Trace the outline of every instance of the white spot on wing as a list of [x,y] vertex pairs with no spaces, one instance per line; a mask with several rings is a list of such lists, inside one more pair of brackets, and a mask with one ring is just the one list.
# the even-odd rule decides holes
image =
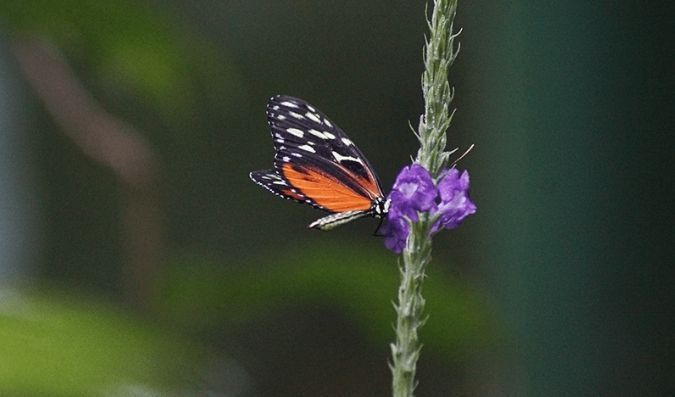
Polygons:
[[301,154],[297,153],[291,153],[291,155],[296,157],[301,158],[302,156]]
[[332,150],[332,154],[335,159],[339,162],[345,161],[345,160],[349,161],[353,161],[358,163],[363,164],[362,160],[360,158],[348,156],[343,156],[338,153]]
[[308,132],[313,135],[321,139],[327,139],[327,136],[323,133],[313,129],[310,129]]
[[335,139],[336,137],[336,136],[329,132],[325,131],[322,133],[329,139]]
[[310,112],[308,112],[304,115],[308,118],[315,122],[320,123],[320,120],[317,115],[314,114]]
[[285,116],[281,115],[277,115],[276,118],[280,120],[285,120],[286,118]]
[[300,114],[296,113],[292,111],[290,111],[289,114],[293,117],[299,119],[304,119],[304,116]]
[[277,105],[273,106],[274,111],[275,110],[279,110],[277,109],[281,108]]
[[298,104],[297,106],[295,103],[288,101],[283,101],[285,102],[281,102],[281,106],[282,105],[293,108],[298,108]]
[[312,153],[316,153],[315,149],[308,145],[301,145],[303,146],[299,146],[299,148]]
[[345,137],[341,138],[342,142],[346,145],[349,146],[353,144],[353,142],[347,138],[343,138]]
[[316,109],[310,105],[308,104],[306,105],[309,110],[313,112],[316,112]]
[[290,157],[286,156],[285,155],[282,159],[282,161],[286,162],[290,161]]
[[328,119],[324,119],[324,122],[327,126],[332,128],[333,126],[329,120]]
[[291,134],[301,138],[304,136],[304,132],[301,130],[294,128],[289,128],[285,130]]

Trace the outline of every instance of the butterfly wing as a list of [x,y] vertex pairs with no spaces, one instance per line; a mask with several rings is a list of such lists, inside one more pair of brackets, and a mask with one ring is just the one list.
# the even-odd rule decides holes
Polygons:
[[295,188],[288,184],[285,179],[278,174],[276,170],[272,169],[273,170],[268,170],[254,171],[249,174],[250,178],[256,183],[268,190],[274,194],[283,198],[290,199],[302,203],[315,204],[310,200],[309,200]]
[[383,197],[378,179],[370,164],[362,153],[339,127],[313,106],[300,99],[288,96],[274,96],[268,103],[267,114],[275,149],[274,170],[252,172],[251,177],[254,181],[277,195],[300,202],[309,204],[332,213],[352,212],[357,213],[371,211],[374,201]]

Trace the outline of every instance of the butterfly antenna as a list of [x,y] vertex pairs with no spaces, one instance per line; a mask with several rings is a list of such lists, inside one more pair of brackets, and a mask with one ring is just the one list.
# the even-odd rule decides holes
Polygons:
[[[453,167],[463,158],[470,152],[472,151],[472,150],[475,146],[474,144],[470,144],[472,145],[460,156],[455,160],[453,162],[451,165],[451,167]],[[455,152],[453,151],[458,150],[456,149],[452,151]]]

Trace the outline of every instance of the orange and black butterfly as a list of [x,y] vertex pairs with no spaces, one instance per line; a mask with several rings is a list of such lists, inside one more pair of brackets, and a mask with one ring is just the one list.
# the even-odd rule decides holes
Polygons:
[[367,216],[382,218],[387,212],[389,204],[383,194],[379,180],[367,159],[343,131],[320,111],[303,100],[288,96],[279,95],[271,98],[267,106],[267,116],[275,148],[274,169],[250,172],[250,176],[252,180],[278,196],[314,206],[332,214],[317,220],[309,225],[310,228],[328,230],[355,219]]

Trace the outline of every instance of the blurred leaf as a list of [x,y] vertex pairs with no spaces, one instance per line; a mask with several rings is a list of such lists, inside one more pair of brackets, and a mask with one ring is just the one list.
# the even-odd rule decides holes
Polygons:
[[[395,318],[392,302],[397,291],[399,273],[396,263],[396,257],[383,250],[377,252],[360,250],[346,255],[343,248],[327,245],[265,261],[266,265],[250,264],[246,267],[250,271],[227,271],[231,268],[196,260],[177,261],[166,283],[166,293],[162,300],[167,315],[188,327],[219,328],[246,325],[261,317],[308,302],[327,302],[343,310],[374,343],[388,343],[394,336],[391,326]],[[425,347],[444,356],[451,355],[456,358],[466,351],[491,342],[494,336],[489,322],[490,310],[477,292],[457,280],[440,277],[432,265],[431,276],[424,285],[430,319],[421,332]]]
[[65,396],[119,395],[120,390],[132,387],[142,387],[149,390],[165,391],[165,387],[181,387],[180,382],[186,382],[185,375],[180,373],[187,368],[195,368],[202,353],[196,346],[162,332],[106,305],[94,301],[90,296],[78,296],[61,292],[24,294],[0,289],[1,296],[0,303],[0,396]]

